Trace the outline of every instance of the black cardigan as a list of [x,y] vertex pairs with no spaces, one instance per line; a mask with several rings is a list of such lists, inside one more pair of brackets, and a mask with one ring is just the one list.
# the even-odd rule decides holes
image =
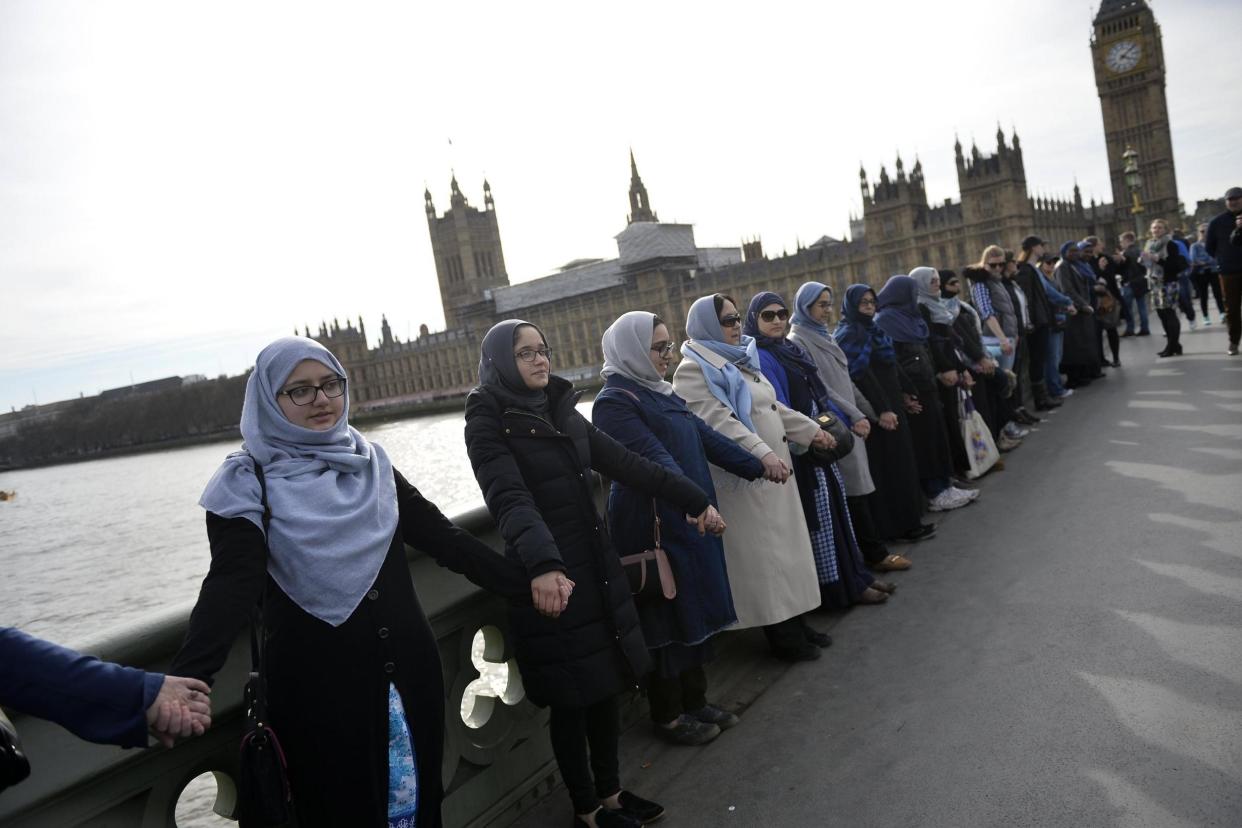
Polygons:
[[391,682],[401,695],[418,760],[420,802],[418,828],[440,828],[441,766],[445,693],[436,642],[413,587],[404,550],[405,542],[429,554],[440,564],[513,601],[530,601],[529,584],[524,571],[448,520],[395,470],[400,522],[376,581],[349,618],[336,628],[304,612],[267,574],[266,548],[261,531],[247,519],[206,515],[212,558],[181,649],[168,673],[212,680],[247,621],[250,610],[262,594],[268,645],[268,681],[270,716],[287,757],[294,804],[301,828],[320,826],[387,826],[388,785],[388,687]]

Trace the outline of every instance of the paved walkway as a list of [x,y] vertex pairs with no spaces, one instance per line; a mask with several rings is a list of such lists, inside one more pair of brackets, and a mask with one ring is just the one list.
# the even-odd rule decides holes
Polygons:
[[[1076,395],[1006,460],[1008,469],[983,480],[980,502],[946,516],[936,539],[910,549],[915,568],[896,577],[902,586],[888,605],[817,620],[837,641],[819,662],[788,667],[768,659],[755,631],[733,634],[713,677],[716,699],[743,712],[743,723],[703,749],[671,748],[655,741],[641,719],[623,737],[623,780],[627,786],[668,806],[667,826],[1099,826],[1169,828],[1242,825],[1242,358],[1226,358],[1223,330],[1215,327],[1183,335],[1186,357],[1158,361],[1162,337],[1123,340],[1123,367]],[[561,789],[518,823],[525,828],[568,825],[570,807]]]

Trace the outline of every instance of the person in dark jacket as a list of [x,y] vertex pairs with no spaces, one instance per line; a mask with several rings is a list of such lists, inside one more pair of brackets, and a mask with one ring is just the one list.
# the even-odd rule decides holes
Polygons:
[[[506,320],[492,327],[482,341],[478,385],[467,397],[465,437],[468,455],[488,509],[500,529],[509,559],[521,565],[531,580],[535,606],[512,606],[509,618],[518,663],[528,697],[535,704],[549,707],[552,747],[580,824],[626,828],[659,819],[664,808],[621,789],[619,775],[619,694],[634,688],[651,666],[627,579],[593,499],[592,470],[676,506],[703,531],[722,532],[724,524],[704,491],[691,480],[624,448],[589,422],[575,408],[578,397],[569,381],[551,374],[550,350],[539,328],[520,320]],[[566,580],[572,584],[572,596],[565,595]]]
[[1227,354],[1238,355],[1240,342],[1242,342],[1242,187],[1232,187],[1225,193],[1226,211],[1213,218],[1209,224],[1205,240],[1205,248],[1208,255],[1215,259],[1220,273],[1221,288],[1225,298],[1225,311],[1229,344]]
[[[436,640],[415,594],[405,552],[407,542],[492,592],[529,604],[530,588],[525,571],[451,523],[392,466],[384,450],[349,426],[345,371],[334,355],[313,339],[286,336],[261,350],[247,384],[241,419],[243,450],[229,456],[213,477],[199,502],[206,510],[212,561],[172,671],[211,681],[257,602],[262,604],[268,713],[285,752],[294,811],[300,828],[408,826],[441,827],[441,769],[445,692]],[[264,526],[265,507],[270,507],[270,525]]]
[[[866,567],[850,518],[845,483],[836,463],[825,464],[808,451],[792,456],[795,481],[798,485],[815,561],[824,607],[841,610],[855,604],[875,605],[885,602],[896,587],[894,583],[877,580]],[[830,399],[815,362],[805,350],[787,339],[789,309],[782,297],[768,290],[752,297],[742,332],[757,342],[761,371],[775,389],[778,402],[813,419],[825,412],[848,423],[848,418]]]
[[[677,588],[674,599],[654,598],[636,603],[643,634],[654,665],[646,683],[654,732],[667,741],[684,745],[704,744],[738,723],[737,715],[708,703],[705,664],[712,659],[712,637],[736,622],[722,542],[716,535],[701,535],[682,520],[682,509],[614,480],[608,498],[609,525],[616,550],[622,557],[650,550],[657,535],[668,558]],[[762,462],[695,416],[666,379],[674,346],[667,325],[651,312],[634,311],[621,315],[602,336],[604,387],[592,405],[593,424],[626,448],[696,482],[716,505],[709,462],[746,480],[758,480],[765,472]]]
[[104,661],[36,637],[15,628],[0,626],[0,704],[23,714],[52,721],[87,741],[130,748],[148,746],[148,735],[155,735],[164,746],[171,746],[175,738],[202,735],[210,725],[210,687],[200,680],[139,670]]
[[1052,399],[1046,386],[1045,369],[1048,358],[1050,331],[1053,324],[1053,312],[1037,268],[1038,263],[1045,251],[1044,242],[1037,236],[1032,235],[1023,239],[1017,259],[1018,268],[1014,278],[1022,290],[1027,301],[1031,328],[1027,338],[1029,358],[1029,379],[1036,411],[1047,411],[1057,407],[1058,403]]
[[1182,242],[1172,237],[1166,220],[1158,218],[1152,221],[1149,231],[1150,237],[1144,248],[1141,260],[1155,281],[1153,302],[1165,332],[1167,343],[1165,349],[1157,354],[1161,357],[1179,356],[1184,352],[1180,342],[1181,325],[1177,313],[1178,306],[1184,304],[1180,298],[1182,289],[1181,275],[1189,266],[1186,249]]

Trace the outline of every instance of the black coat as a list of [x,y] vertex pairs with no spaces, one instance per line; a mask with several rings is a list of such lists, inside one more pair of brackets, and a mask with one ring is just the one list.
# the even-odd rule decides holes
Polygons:
[[1034,265],[1029,262],[1023,262],[1019,266],[1014,278],[1022,289],[1027,299],[1031,324],[1034,329],[1047,326],[1052,322],[1053,312],[1041,279]]
[[509,557],[523,565],[529,577],[560,569],[576,585],[565,612],[555,619],[539,615],[529,601],[510,606],[510,627],[526,694],[534,704],[585,707],[637,686],[638,680],[651,666],[627,580],[593,498],[593,469],[625,485],[670,502],[696,516],[709,506],[708,496],[690,480],[625,449],[586,420],[574,407],[578,397],[569,382],[553,375],[547,388],[549,411],[543,416],[532,412],[501,388],[480,385],[467,398],[465,437],[470,460],[488,508],[498,524]]
[[300,609],[266,572],[266,548],[261,530],[245,518],[226,519],[208,512],[207,525],[213,559],[191,617],[185,641],[168,672],[211,681],[262,594],[267,635],[268,700],[271,720],[287,758],[294,805],[300,828],[387,827],[389,722],[388,687],[393,683],[401,696],[417,757],[419,795],[418,828],[440,828],[441,775],[445,694],[437,645],[410,578],[403,541],[430,554],[438,563],[463,574],[482,587],[513,600],[529,599],[529,585],[521,569],[454,525],[399,474],[395,472],[400,524],[374,584],[348,619],[336,628]]

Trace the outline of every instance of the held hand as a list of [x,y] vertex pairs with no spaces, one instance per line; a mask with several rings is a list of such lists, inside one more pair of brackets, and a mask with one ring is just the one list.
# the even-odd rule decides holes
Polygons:
[[784,484],[788,477],[788,473],[787,468],[783,462],[775,453],[771,451],[761,459],[764,469],[763,477],[772,482]]
[[881,413],[878,422],[880,427],[886,430],[893,431],[897,429],[899,423],[898,418],[895,412],[888,411]]
[[532,602],[536,610],[542,615],[552,618],[557,618],[566,607],[569,595],[562,589],[562,581],[570,583],[563,573],[558,571],[551,571],[538,576],[531,580]]
[[1094,309],[1089,305],[1083,307],[1083,312],[1087,314],[1094,314]]
[[836,441],[828,431],[820,430],[815,436],[811,442],[811,446],[823,450],[829,450],[835,447]]
[[955,370],[950,370],[938,374],[937,377],[942,384],[947,387],[951,387],[956,385],[958,381],[958,372]]
[[967,389],[973,388],[976,384],[976,381],[973,376],[969,371],[963,371],[961,374],[962,382]]
[[917,397],[912,396],[907,394],[903,394],[903,406],[909,414],[918,414],[922,412],[923,408]]
[[176,739],[202,735],[211,725],[210,688],[207,684],[197,679],[174,676],[166,676],[155,699],[146,711],[146,719],[150,733],[166,747],[172,747]]
[[854,423],[851,430],[858,436],[865,439],[869,436],[871,428],[869,420],[864,417]]
[[1078,311],[1076,307],[1071,304],[1067,309],[1068,314],[1071,316],[1077,315]]
[[1013,353],[1014,349],[1012,342],[1007,338],[1003,338],[1000,346],[1003,354],[1008,355]]
[[709,532],[717,536],[723,534],[727,527],[722,517],[714,507],[709,505],[707,509],[696,517],[687,516],[687,523],[696,524],[700,537]]

